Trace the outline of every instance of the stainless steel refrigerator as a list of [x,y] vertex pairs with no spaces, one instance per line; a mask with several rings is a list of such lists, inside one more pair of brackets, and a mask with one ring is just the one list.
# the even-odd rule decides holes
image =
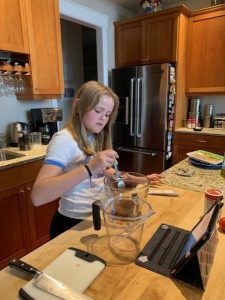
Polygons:
[[175,90],[175,68],[169,64],[151,65],[128,67],[118,68],[112,69],[112,82],[111,86],[114,91],[119,97],[120,101],[119,110],[116,122],[113,128],[113,143],[114,149],[119,153],[119,168],[122,170],[140,172],[138,173],[149,174],[155,172],[159,173],[165,170],[170,164],[171,154],[171,145],[173,121],[173,110]]

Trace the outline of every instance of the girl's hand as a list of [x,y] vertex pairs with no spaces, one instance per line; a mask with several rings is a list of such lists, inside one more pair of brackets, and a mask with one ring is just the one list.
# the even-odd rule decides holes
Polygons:
[[102,151],[97,153],[95,157],[88,162],[88,165],[93,175],[106,170],[106,168],[110,168],[118,157],[118,155],[116,151],[109,149],[108,150]]
[[147,177],[150,181],[150,184],[157,185],[155,184],[161,183],[162,176],[159,174],[149,174],[151,175],[147,175]]

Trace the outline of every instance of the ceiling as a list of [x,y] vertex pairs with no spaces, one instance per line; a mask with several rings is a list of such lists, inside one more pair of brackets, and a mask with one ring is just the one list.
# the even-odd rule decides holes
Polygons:
[[[107,0],[109,1],[119,5],[127,9],[136,13],[139,12],[140,8],[139,4],[140,2],[140,0]],[[168,4],[170,4],[178,2],[180,1],[176,0],[163,0],[163,4],[166,6]]]

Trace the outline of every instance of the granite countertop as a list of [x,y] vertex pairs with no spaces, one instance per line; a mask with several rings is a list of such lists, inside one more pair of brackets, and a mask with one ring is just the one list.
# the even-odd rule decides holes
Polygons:
[[[173,166],[162,173],[163,177],[162,184],[173,186],[184,189],[195,191],[204,192],[206,188],[211,187],[215,187],[221,189],[225,193],[225,180],[220,175],[220,170],[205,169],[193,166],[187,158],[179,163]],[[46,153],[47,145],[41,145],[43,146],[33,148],[27,151],[22,151],[18,148],[12,147],[5,148],[9,151],[25,155],[24,156],[17,158],[5,161],[0,161],[0,171],[9,168],[44,158]],[[179,169],[194,171],[192,177],[186,177],[178,175],[177,173]]]
[[181,127],[181,128],[176,129],[175,132],[185,133],[198,134],[205,134],[219,136],[225,136],[225,129],[215,128],[202,128],[202,130],[200,131],[194,131],[194,129],[190,129],[185,127]]
[[[220,170],[208,169],[193,166],[187,158],[179,163],[173,166],[162,173],[163,177],[162,183],[168,185],[178,187],[184,189],[195,191],[204,192],[207,187],[213,187],[221,189],[225,193],[225,180],[220,175]],[[179,169],[193,171],[193,175],[190,177],[186,177],[178,175],[177,173]]]
[[16,153],[23,155],[24,156],[4,161],[0,161],[0,171],[6,169],[20,165],[26,163],[41,159],[43,159],[44,158],[46,153],[47,145],[42,145],[39,147],[35,147],[30,150],[26,151],[22,151],[18,149],[20,148],[14,147],[9,147],[5,148],[6,150],[11,152]]

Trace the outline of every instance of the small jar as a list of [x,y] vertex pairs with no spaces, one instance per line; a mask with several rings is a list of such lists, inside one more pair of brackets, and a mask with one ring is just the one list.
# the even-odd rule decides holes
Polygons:
[[192,128],[192,119],[189,118],[187,121],[187,128],[190,128],[188,129]]
[[183,119],[183,127],[187,128],[187,119]]
[[194,118],[192,119],[191,120],[191,128],[195,128],[196,126],[196,119]]
[[211,6],[219,5],[224,3],[224,1],[222,0],[211,0]]
[[219,190],[221,189],[213,188],[207,188],[205,192],[204,210],[206,212],[207,212],[215,202],[220,201],[223,199],[223,191]]

